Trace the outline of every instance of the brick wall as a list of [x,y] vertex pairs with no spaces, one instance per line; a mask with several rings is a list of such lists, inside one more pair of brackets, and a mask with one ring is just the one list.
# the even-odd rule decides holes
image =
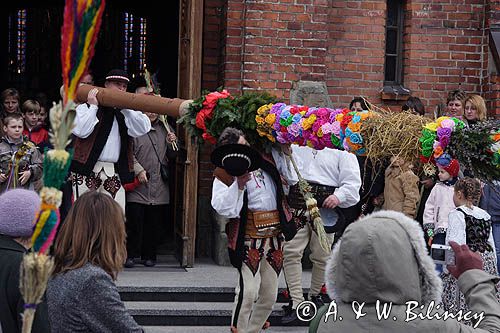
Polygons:
[[[226,54],[225,46],[226,38],[226,26],[227,0],[205,0],[204,6],[204,10],[203,45],[202,90],[213,91],[224,85],[225,69],[223,60]],[[210,161],[210,154],[213,148],[208,145],[204,145],[200,150],[199,161],[199,176],[198,174],[199,195],[205,197],[210,197],[211,193],[212,175],[213,167]]]
[[[487,100],[487,104],[490,115],[500,119],[500,77],[497,69],[496,73],[485,78],[484,86],[483,90],[485,97]],[[489,28],[493,26],[500,27],[500,0],[490,0],[487,7],[486,26],[488,32],[489,32]],[[497,48],[500,48],[500,45],[497,45]]]
[[265,90],[285,99],[289,98],[292,83],[299,80],[313,80],[326,81],[327,69],[325,60],[328,44],[328,10],[330,1],[324,0],[245,1],[241,0],[229,0],[227,18],[227,39],[225,63],[226,69],[225,85],[231,92],[240,93],[246,90]]
[[487,55],[484,51],[488,42],[487,35],[483,29],[485,17],[484,0],[436,1],[418,1],[409,1],[406,9],[405,40],[405,80],[407,87],[426,102],[428,107],[433,107],[445,99],[447,92],[461,87],[464,91],[482,93],[482,79],[487,75]]
[[[386,0],[207,0],[205,18],[205,33],[203,86],[212,90],[221,83],[232,93],[238,94],[248,90],[265,90],[288,101],[293,83],[300,80],[325,81],[334,106],[346,106],[353,96],[362,95],[378,105],[399,109],[402,101],[382,101],[380,92],[383,87],[385,38]],[[488,101],[491,115],[500,116],[500,85],[497,76],[488,75],[488,34],[490,24],[500,24],[500,0],[407,0],[404,9],[404,86],[412,91],[413,95],[422,98],[429,113],[433,112],[438,104],[445,102],[447,92],[460,87],[468,92],[482,94]],[[204,164],[200,169],[200,193],[209,193],[207,178],[211,172],[205,148],[200,159]],[[224,14],[217,16],[216,6],[223,7]]]

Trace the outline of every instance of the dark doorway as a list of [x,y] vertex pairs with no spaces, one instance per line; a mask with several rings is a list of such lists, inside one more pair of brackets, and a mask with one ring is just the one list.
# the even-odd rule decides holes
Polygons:
[[[155,74],[160,86],[162,97],[176,97],[178,77],[179,19],[179,1],[164,1],[159,9],[156,3],[143,4],[137,1],[123,0],[107,0],[101,28],[90,69],[94,76],[96,85],[101,86],[107,72],[113,68],[122,68],[127,70],[133,81],[128,90],[133,91],[140,80],[145,65],[151,73]],[[20,91],[22,99],[34,98],[38,93],[45,93],[48,103],[60,100],[59,89],[62,83],[60,57],[61,28],[63,20],[64,0],[29,0],[3,3],[4,10],[0,12],[0,86],[0,91],[13,86]],[[170,207],[169,220],[165,221],[160,254],[173,254],[175,250],[174,230],[173,221],[173,207]],[[175,185],[171,183],[171,193]],[[173,192],[171,196],[173,202],[175,197]],[[174,169],[171,174],[176,174]]]
[[[113,68],[126,68],[131,76],[136,77],[141,73],[145,63],[150,73],[156,73],[164,97],[175,97],[177,90],[179,1],[169,1],[162,3],[162,10],[127,0],[118,1],[107,0],[105,11],[94,57],[89,67],[94,74],[97,84],[101,83],[107,71]],[[0,53],[0,88],[14,87],[22,91],[24,99],[38,92],[45,92],[51,100],[59,99],[59,88],[61,84],[60,47],[60,31],[63,19],[64,1],[59,0],[39,1],[12,1],[4,4],[4,9],[0,15],[0,43],[4,51]],[[145,47],[141,50],[141,41]]]

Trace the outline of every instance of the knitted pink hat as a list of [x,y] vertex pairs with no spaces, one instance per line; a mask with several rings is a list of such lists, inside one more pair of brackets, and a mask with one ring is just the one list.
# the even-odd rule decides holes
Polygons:
[[14,238],[21,237],[30,237],[33,232],[33,225],[36,214],[40,208],[41,199],[36,192],[30,190],[20,189],[12,189],[0,195],[0,234],[6,235]]

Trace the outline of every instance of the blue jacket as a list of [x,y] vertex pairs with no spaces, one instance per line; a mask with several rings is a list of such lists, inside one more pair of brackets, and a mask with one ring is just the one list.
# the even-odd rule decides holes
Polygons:
[[494,223],[500,223],[500,181],[495,181],[493,185],[486,184],[483,189],[483,194],[481,198],[480,207],[487,211],[491,216],[491,221]]

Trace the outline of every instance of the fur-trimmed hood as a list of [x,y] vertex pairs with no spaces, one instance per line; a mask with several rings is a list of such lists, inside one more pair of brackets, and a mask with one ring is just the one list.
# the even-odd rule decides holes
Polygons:
[[426,303],[432,300],[441,300],[442,283],[436,272],[434,263],[427,253],[423,232],[419,224],[401,213],[392,211],[381,211],[367,216],[352,224],[346,229],[342,238],[335,246],[328,262],[325,275],[328,294],[337,301],[349,302],[356,301],[371,304],[379,300],[383,302],[392,302],[396,304],[403,304],[410,300]]

